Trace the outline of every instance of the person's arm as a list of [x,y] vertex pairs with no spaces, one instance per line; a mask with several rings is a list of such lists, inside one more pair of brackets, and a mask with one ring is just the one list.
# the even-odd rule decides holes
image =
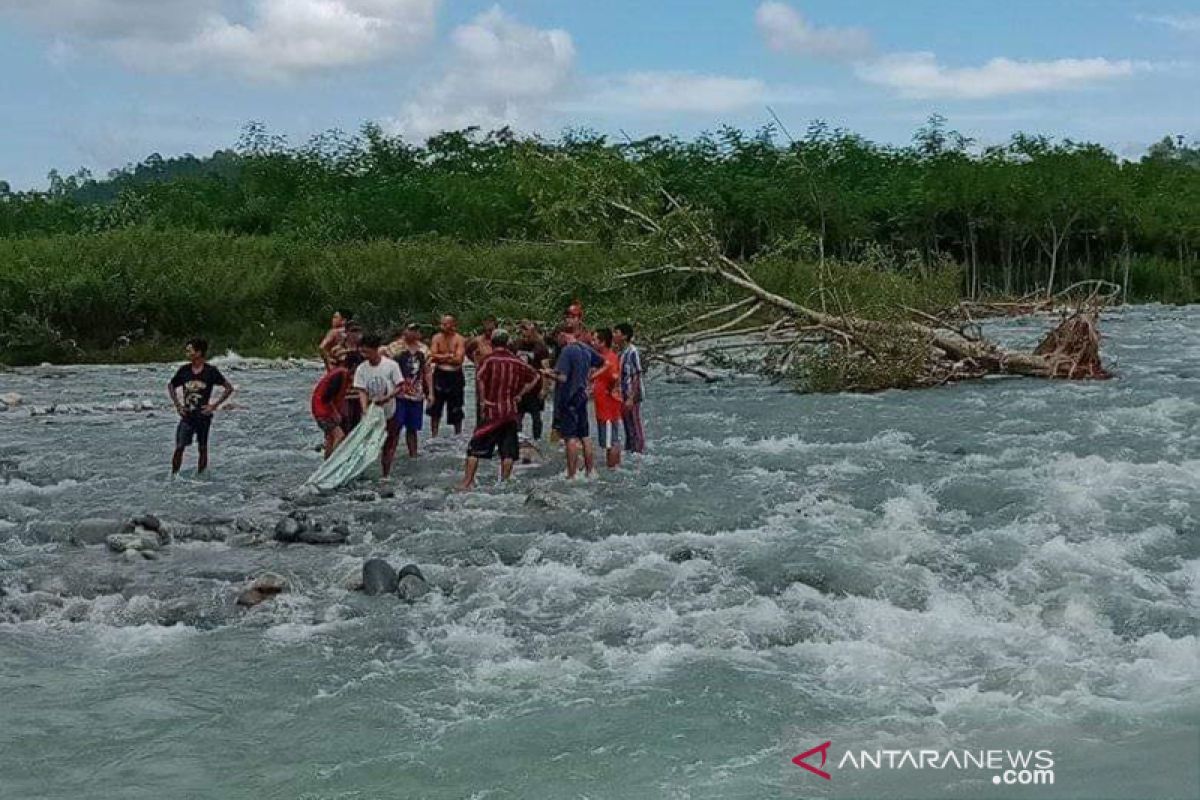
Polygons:
[[218,400],[214,403],[210,403],[205,407],[204,412],[210,415],[220,408],[233,394],[236,388],[226,379],[222,384],[222,393]]
[[630,391],[624,400],[624,404],[627,409],[632,410],[638,398],[641,398],[641,387],[642,373],[640,357],[634,356],[631,360],[633,368],[631,369],[630,382]]
[[539,371],[530,366],[526,365],[525,373],[528,378],[527,382],[519,392],[517,396],[519,399],[536,390],[541,383],[541,376]]
[[421,379],[424,390],[425,397],[432,398],[433,394],[432,371],[432,364],[426,359],[422,359],[422,372]]
[[234,387],[225,377],[221,372],[214,367],[214,372],[212,376],[215,382],[219,384],[222,388],[222,394],[215,403],[209,403],[202,409],[203,413],[210,415],[220,408],[234,393]]
[[168,383],[168,394],[176,411],[179,416],[184,416],[185,412],[178,394],[179,385],[174,376]]

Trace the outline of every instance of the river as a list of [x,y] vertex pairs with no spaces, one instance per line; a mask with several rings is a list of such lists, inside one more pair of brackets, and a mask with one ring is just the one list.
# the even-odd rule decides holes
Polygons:
[[[747,378],[711,384],[654,380],[646,408],[651,453],[623,471],[571,484],[560,477],[561,455],[519,473],[512,485],[455,495],[464,442],[449,437],[428,444],[415,463],[399,457],[391,498],[375,498],[379,478],[318,500],[288,499],[320,461],[306,400],[317,366],[220,359],[240,393],[215,422],[210,475],[167,480],[174,420],[164,395],[169,365],[28,368],[0,374],[0,393],[19,392],[24,403],[0,416],[0,798],[706,798],[891,797],[1196,798],[1200,787],[1200,307],[1141,306],[1106,315],[1104,356],[1118,378],[1093,384],[1010,379],[868,396],[803,396]],[[1053,751],[1053,786],[1000,787],[989,769],[853,770],[835,763],[851,750],[987,748]],[[179,535],[158,560],[132,564],[103,547],[70,544],[72,525],[85,518],[124,520],[140,512],[158,513]],[[349,591],[345,583],[371,555],[420,566],[435,591],[413,603]],[[350,543],[332,548],[253,542],[300,502],[313,517],[350,526]],[[269,569],[286,577],[290,591],[248,611],[233,604],[248,580]],[[1049,325],[1043,317],[991,323],[988,331],[1009,345],[1031,346]],[[830,781],[792,764],[794,755],[830,740]]]

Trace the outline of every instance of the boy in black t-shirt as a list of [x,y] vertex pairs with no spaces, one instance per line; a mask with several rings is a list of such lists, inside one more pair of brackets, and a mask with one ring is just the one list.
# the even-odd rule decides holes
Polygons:
[[[198,448],[197,474],[204,473],[208,463],[208,442],[213,413],[228,400],[235,388],[216,367],[206,362],[207,341],[197,338],[188,341],[184,350],[190,362],[180,367],[168,384],[169,395],[180,418],[176,431],[175,449],[172,460],[172,475],[177,474],[181,467],[185,449],[192,444],[194,438]],[[211,402],[213,387],[218,385],[224,389],[216,403]]]

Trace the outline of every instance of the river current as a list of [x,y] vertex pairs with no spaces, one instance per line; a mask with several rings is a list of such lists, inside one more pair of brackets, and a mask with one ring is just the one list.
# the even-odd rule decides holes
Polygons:
[[[646,408],[650,453],[616,473],[568,484],[557,453],[500,488],[485,465],[482,491],[455,495],[465,440],[424,440],[419,460],[400,458],[390,484],[371,474],[349,489],[314,499],[293,493],[320,461],[307,402],[317,365],[217,359],[240,392],[214,423],[211,474],[167,479],[174,421],[164,392],[171,365],[28,368],[0,374],[0,394],[19,392],[23,404],[0,414],[0,798],[530,798],[1022,797],[1051,798],[1197,798],[1200,780],[1200,307],[1139,306],[1106,314],[1104,356],[1118,377],[1093,384],[1010,379],[868,396],[804,396],[745,377],[712,384],[654,379]],[[837,763],[850,750],[1051,750],[1053,786],[1001,786],[989,769],[853,769]],[[156,560],[132,563],[99,545],[71,543],[82,519],[95,530],[149,511],[177,535]],[[348,590],[365,557],[420,565],[434,591],[413,603]],[[299,505],[311,517],[352,531],[347,545],[320,547],[269,542],[272,526]],[[286,577],[288,592],[248,610],[233,601],[250,580],[268,570]],[[1052,321],[1025,318],[989,325],[989,333],[1011,346],[1032,346]],[[830,740],[830,781],[792,763],[793,756]]]

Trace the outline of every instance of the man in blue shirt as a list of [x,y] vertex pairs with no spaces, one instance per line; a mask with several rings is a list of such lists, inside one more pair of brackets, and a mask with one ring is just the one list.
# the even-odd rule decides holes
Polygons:
[[566,442],[567,470],[568,479],[574,478],[578,468],[579,454],[582,449],[585,473],[591,475],[594,469],[594,453],[589,434],[588,393],[593,371],[604,367],[604,360],[595,350],[578,341],[572,329],[560,328],[557,336],[560,352],[554,370],[545,370],[545,375],[555,382],[555,403],[554,428]]

